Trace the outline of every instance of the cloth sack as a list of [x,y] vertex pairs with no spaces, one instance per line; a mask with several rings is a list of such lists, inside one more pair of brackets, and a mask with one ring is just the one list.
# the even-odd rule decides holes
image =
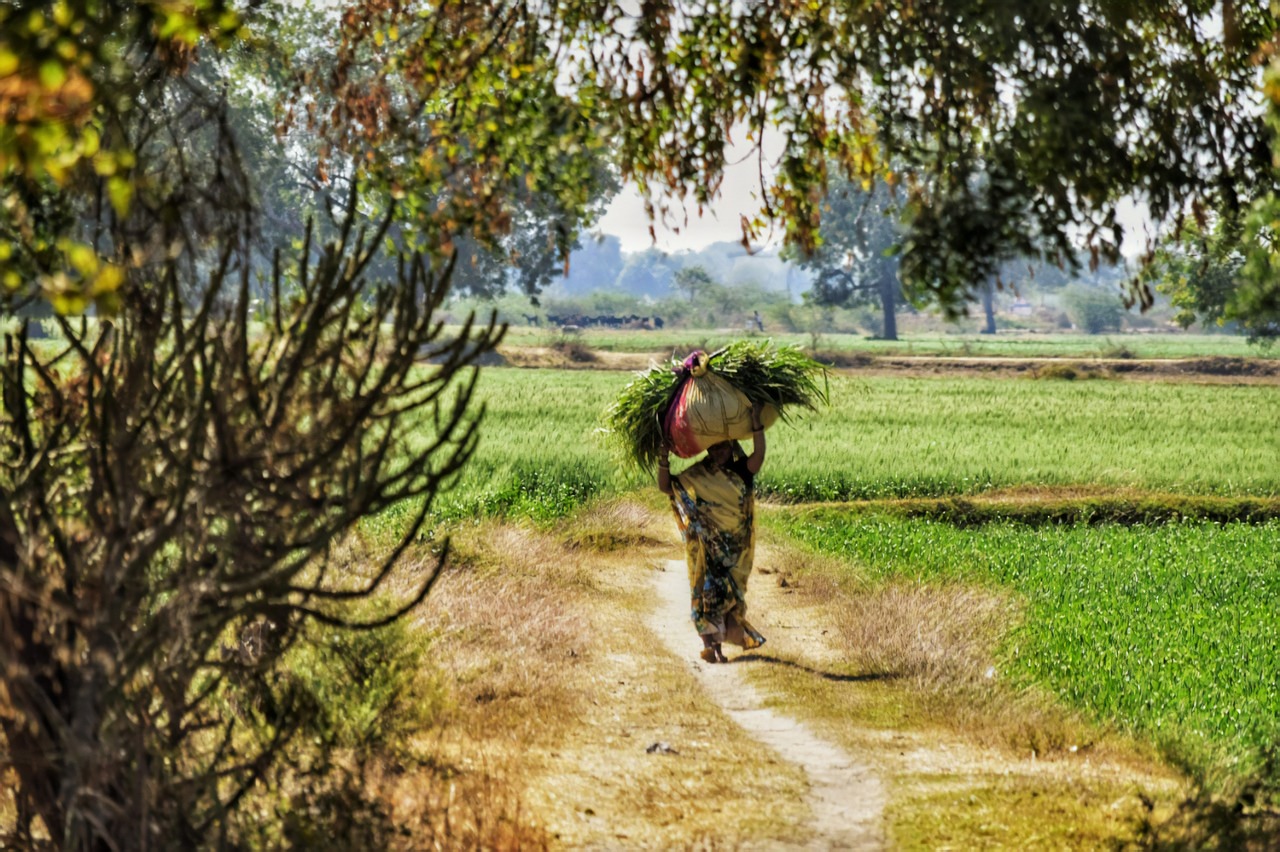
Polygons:
[[[740,390],[709,368],[706,353],[696,352],[685,361],[685,374],[664,419],[664,431],[675,454],[683,458],[692,458],[716,443],[729,440],[746,440],[752,437],[751,402]],[[761,423],[766,429],[776,422],[779,413],[773,405],[765,405],[761,413]]]

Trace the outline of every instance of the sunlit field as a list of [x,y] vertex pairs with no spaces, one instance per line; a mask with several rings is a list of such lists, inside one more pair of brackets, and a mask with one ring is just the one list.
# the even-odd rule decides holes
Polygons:
[[[1205,386],[1177,383],[1068,382],[975,378],[831,377],[831,408],[770,430],[769,460],[758,484],[764,494],[777,499],[810,501],[968,494],[1023,485],[1085,485],[1229,495],[1280,496],[1280,394],[1269,386]],[[626,468],[600,428],[601,414],[631,376],[628,372],[491,369],[483,370],[479,394],[488,408],[477,454],[457,484],[437,505],[440,517],[459,517],[481,512],[555,517],[592,496],[642,486],[651,480]]]
[[1083,709],[1095,719],[1153,740],[1174,760],[1209,781],[1260,771],[1280,735],[1280,681],[1274,663],[1280,656],[1280,561],[1280,521],[1261,524],[1172,523],[1155,526],[1084,525],[1029,528],[1010,524],[992,524],[969,529],[923,520],[906,520],[830,507],[769,515],[776,528],[821,551],[844,557],[855,581],[990,585],[1014,590],[1026,603],[1025,620],[1003,642],[1002,675],[1020,683],[1046,686],[1069,705]]
[[[818,509],[796,505],[764,513],[777,533],[843,559],[863,582],[967,583],[1006,589],[1025,601],[1025,620],[1004,641],[1001,677],[1046,689],[1101,722],[1150,740],[1198,777],[1238,778],[1261,769],[1267,744],[1279,737],[1280,689],[1272,662],[1280,655],[1280,635],[1273,615],[1280,606],[1280,528],[1275,520],[1262,524],[1160,523],[1144,526],[1001,522],[968,526],[904,517],[835,503]],[[831,376],[831,408],[770,430],[769,458],[758,485],[768,500],[782,504],[1012,493],[1015,501],[1042,488],[1055,494],[1115,493],[1268,498],[1280,497],[1280,396],[1272,386],[1100,381],[1076,382],[968,377]],[[477,454],[456,486],[437,503],[436,521],[454,523],[491,514],[546,521],[564,516],[598,496],[651,487],[651,477],[619,465],[620,456],[600,428],[601,414],[632,375],[624,372],[494,368],[482,372],[479,394],[488,409]],[[398,519],[386,516],[372,524],[392,530]]]

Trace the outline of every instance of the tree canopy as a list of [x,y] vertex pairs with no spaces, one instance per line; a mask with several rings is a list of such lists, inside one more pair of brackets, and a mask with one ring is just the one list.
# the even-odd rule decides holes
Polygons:
[[[396,555],[411,546],[435,495],[473,449],[479,416],[469,410],[475,361],[501,337],[491,324],[445,336],[434,314],[471,249],[530,264],[522,286],[537,290],[620,175],[655,193],[654,216],[673,217],[716,196],[734,137],[756,145],[766,186],[761,216],[743,222],[747,244],[774,218],[800,252],[819,248],[823,199],[833,178],[893,186],[903,215],[900,274],[914,291],[955,306],[1012,257],[1075,258],[1079,239],[1101,260],[1119,255],[1118,204],[1134,197],[1164,223],[1216,209],[1243,216],[1245,256],[1232,312],[1275,330],[1280,262],[1274,142],[1280,114],[1276,10],[1229,0],[753,0],[640,1],[354,0],[305,8],[237,0],[42,0],[0,6],[0,271],[7,307],[44,299],[63,315],[96,310],[95,321],[58,319],[58,344],[39,346],[23,330],[7,338],[0,386],[0,656],[6,739],[30,759],[19,770],[20,824],[39,817],[61,848],[96,848],[156,836],[234,845],[243,793],[266,780],[304,787],[279,771],[308,710],[286,681],[271,681],[278,653],[223,654],[220,642],[271,627],[285,646],[311,621],[367,627],[348,607],[376,593]],[[418,500],[399,546],[366,582],[343,582],[332,569],[330,550],[363,516]],[[426,593],[439,563],[431,559],[411,593],[372,621],[393,617]],[[776,163],[761,144],[768,133],[783,144]],[[485,281],[510,280],[508,267],[483,268]]]
[[[607,149],[623,174],[658,194],[654,215],[678,217],[679,204],[704,205],[716,195],[732,138],[757,143],[768,133],[780,136],[783,150],[774,164],[758,146],[767,188],[762,216],[743,224],[749,238],[777,216],[790,240],[807,251],[817,246],[822,201],[833,168],[854,180],[898,182],[905,219],[901,274],[911,286],[953,306],[1010,257],[1045,256],[1071,263],[1082,240],[1096,259],[1117,260],[1122,236],[1116,208],[1124,198],[1143,202],[1157,221],[1169,223],[1214,205],[1241,212],[1274,189],[1270,130],[1263,120],[1258,87],[1277,27],[1275,11],[1233,0],[1000,2],[763,0],[754,3],[570,0],[551,5],[496,2],[358,2],[314,9],[334,36],[328,48],[286,51],[271,44],[279,10],[204,0],[196,4],[52,2],[1,18],[0,99],[12,119],[0,140],[0,172],[24,201],[4,214],[9,287],[29,286],[33,269],[48,292],[109,292],[120,274],[93,262],[67,224],[46,210],[49,198],[64,197],[81,171],[93,173],[92,196],[112,199],[119,209],[153,185],[123,119],[158,105],[137,95],[156,75],[189,78],[193,59],[217,45],[238,44],[270,56],[289,93],[277,118],[291,144],[312,145],[321,185],[362,177],[399,202],[400,218],[433,250],[448,251],[467,233],[483,241],[512,231],[514,198],[536,196],[570,222],[596,195],[596,154]],[[574,229],[562,226],[546,236],[564,254]]]
[[814,245],[831,163],[855,180],[900,175],[906,226],[902,255],[902,275],[913,286],[951,304],[1012,256],[1074,256],[1073,244],[1083,239],[1098,259],[1117,259],[1122,237],[1116,206],[1127,196],[1145,203],[1157,221],[1168,221],[1219,202],[1239,210],[1274,186],[1269,140],[1258,106],[1259,65],[1276,30],[1276,17],[1258,4],[1113,0],[1018,2],[799,2],[768,0],[754,4],[645,2],[638,20],[601,3],[600,47],[592,49],[589,71],[605,87],[620,136],[623,169],[703,204],[717,186],[730,132],[757,141],[767,128],[782,135],[784,147],[765,206],[784,219],[789,238],[804,249]]

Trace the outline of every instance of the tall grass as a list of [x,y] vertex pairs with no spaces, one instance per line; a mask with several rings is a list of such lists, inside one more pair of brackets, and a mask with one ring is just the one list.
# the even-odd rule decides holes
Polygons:
[[[944,523],[858,514],[834,507],[780,512],[770,522],[818,551],[849,559],[849,577],[858,581],[960,584],[1011,590],[1026,601],[1025,620],[1003,641],[1004,674],[1016,682],[1046,686],[1073,707],[1152,740],[1202,780],[1218,785],[1266,772],[1280,734],[1280,680],[1275,663],[1280,656],[1280,564],[1276,560],[1280,522],[1252,525],[1188,522],[1151,526],[1073,526],[1029,528],[1004,523],[963,530]],[[1280,777],[1267,780],[1280,790]]]

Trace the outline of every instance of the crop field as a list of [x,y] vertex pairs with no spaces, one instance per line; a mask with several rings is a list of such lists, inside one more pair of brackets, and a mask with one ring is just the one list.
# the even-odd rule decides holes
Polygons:
[[964,583],[1012,588],[1026,603],[1025,621],[1007,636],[1002,651],[1006,678],[1047,687],[1069,704],[1156,743],[1175,760],[1206,779],[1255,773],[1280,738],[1280,623],[1275,616],[1280,609],[1280,521],[1261,524],[1174,523],[1155,526],[1082,525],[1034,528],[998,523],[965,530],[947,524],[853,513],[835,506],[770,513],[771,524],[816,549],[844,557],[858,581],[902,580],[923,584]]
[[[1168,756],[1202,779],[1238,779],[1260,771],[1269,746],[1280,740],[1280,680],[1273,662],[1280,657],[1280,521],[1238,525],[1187,521],[1152,525],[991,523],[963,526],[835,504],[785,505],[763,514],[779,533],[848,560],[851,574],[877,581],[980,584],[1008,589],[1025,602],[1024,620],[1005,638],[1001,677],[1046,689],[1101,721],[1159,744]],[[829,410],[771,429],[769,459],[758,483],[765,496],[783,504],[975,494],[1001,489],[1079,488],[1084,494],[1118,488],[1136,493],[1268,498],[1280,497],[1280,396],[1274,387],[963,377],[831,376]],[[632,374],[607,371],[493,368],[483,371],[479,393],[488,409],[477,454],[453,490],[439,499],[437,517],[445,522],[492,514],[547,520],[565,515],[596,496],[651,487],[651,477],[623,467],[600,426],[601,414]]]
[[[1231,335],[1179,334],[1130,334],[1096,335],[1069,333],[1054,334],[1009,332],[993,335],[948,333],[906,334],[896,341],[869,338],[860,334],[824,333],[816,337],[817,348],[824,351],[903,356],[1046,358],[1131,358],[1170,359],[1222,357],[1280,358],[1280,347],[1262,348],[1248,343],[1244,337]],[[648,331],[597,329],[586,329],[567,335],[554,329],[514,326],[508,330],[507,343],[518,345],[547,345],[568,336],[590,348],[616,352],[676,352],[682,357],[695,347],[711,351],[745,336],[739,329],[667,329]],[[814,346],[816,336],[803,333],[762,334],[780,345]]]
[[[795,501],[959,495],[1017,486],[1099,485],[1203,494],[1280,496],[1280,441],[1274,440],[1280,417],[1280,394],[1272,387],[1148,383],[1035,381],[969,377],[924,379],[832,376],[830,409],[772,429],[768,462],[758,484],[765,495]],[[483,370],[479,392],[488,409],[477,454],[455,487],[438,505],[442,517],[463,517],[480,511],[554,517],[596,494],[623,491],[652,481],[635,471],[623,469],[600,426],[602,412],[631,377],[628,372],[492,369]]]

